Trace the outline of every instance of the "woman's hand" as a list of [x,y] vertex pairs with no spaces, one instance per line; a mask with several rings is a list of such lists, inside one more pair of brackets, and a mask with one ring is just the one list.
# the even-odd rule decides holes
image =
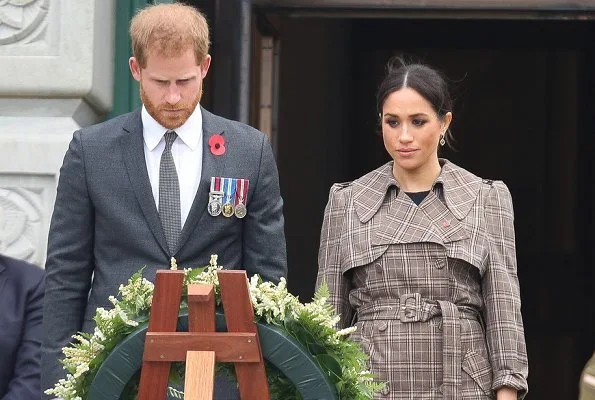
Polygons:
[[497,400],[517,400],[517,390],[513,388],[509,387],[501,387],[501,388],[497,390]]

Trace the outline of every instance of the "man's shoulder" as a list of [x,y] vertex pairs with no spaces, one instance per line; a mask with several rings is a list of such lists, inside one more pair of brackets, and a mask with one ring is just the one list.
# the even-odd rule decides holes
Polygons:
[[4,255],[0,254],[0,274],[7,274],[12,280],[20,283],[26,286],[37,286],[44,276],[44,270],[38,266],[22,260],[17,259]]
[[81,135],[87,138],[91,138],[101,136],[104,141],[106,137],[119,135],[124,130],[130,130],[131,128],[138,129],[142,129],[142,123],[140,109],[127,113],[119,115],[99,123],[81,128],[79,131]]
[[234,120],[225,118],[221,116],[212,113],[204,108],[201,108],[204,126],[210,131],[205,134],[226,132],[223,134],[234,135],[239,135],[240,137],[244,137],[254,139],[254,137],[263,138],[267,135],[253,127],[244,123]]

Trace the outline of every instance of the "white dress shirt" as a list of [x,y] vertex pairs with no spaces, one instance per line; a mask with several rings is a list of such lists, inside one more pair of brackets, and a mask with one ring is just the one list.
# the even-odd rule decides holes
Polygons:
[[[174,142],[171,149],[178,176],[180,189],[181,225],[183,227],[187,218],[198,189],[201,177],[203,148],[202,141],[202,113],[198,105],[187,121],[175,130],[178,136]],[[143,126],[144,149],[146,165],[151,186],[157,209],[159,205],[159,174],[161,155],[165,148],[164,134],[168,129],[159,124],[148,112],[143,105],[141,115]]]

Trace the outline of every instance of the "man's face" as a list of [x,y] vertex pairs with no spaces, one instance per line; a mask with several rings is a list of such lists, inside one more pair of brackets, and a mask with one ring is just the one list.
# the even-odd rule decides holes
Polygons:
[[208,54],[199,66],[198,66],[193,49],[189,48],[177,57],[166,57],[154,51],[149,52],[145,68],[141,68],[136,59],[132,56],[129,62],[132,75],[140,84],[140,94],[142,102],[151,116],[163,126],[168,129],[175,129],[184,124],[199,103],[202,93],[202,82],[208,71],[211,59]]

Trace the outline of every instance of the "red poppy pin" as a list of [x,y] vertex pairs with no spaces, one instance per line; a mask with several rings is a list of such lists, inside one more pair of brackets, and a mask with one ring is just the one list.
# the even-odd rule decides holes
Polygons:
[[222,134],[216,134],[210,137],[208,142],[210,147],[210,150],[213,155],[219,156],[224,154],[226,150],[225,145],[225,140],[223,136],[222,136],[224,132],[220,133]]

